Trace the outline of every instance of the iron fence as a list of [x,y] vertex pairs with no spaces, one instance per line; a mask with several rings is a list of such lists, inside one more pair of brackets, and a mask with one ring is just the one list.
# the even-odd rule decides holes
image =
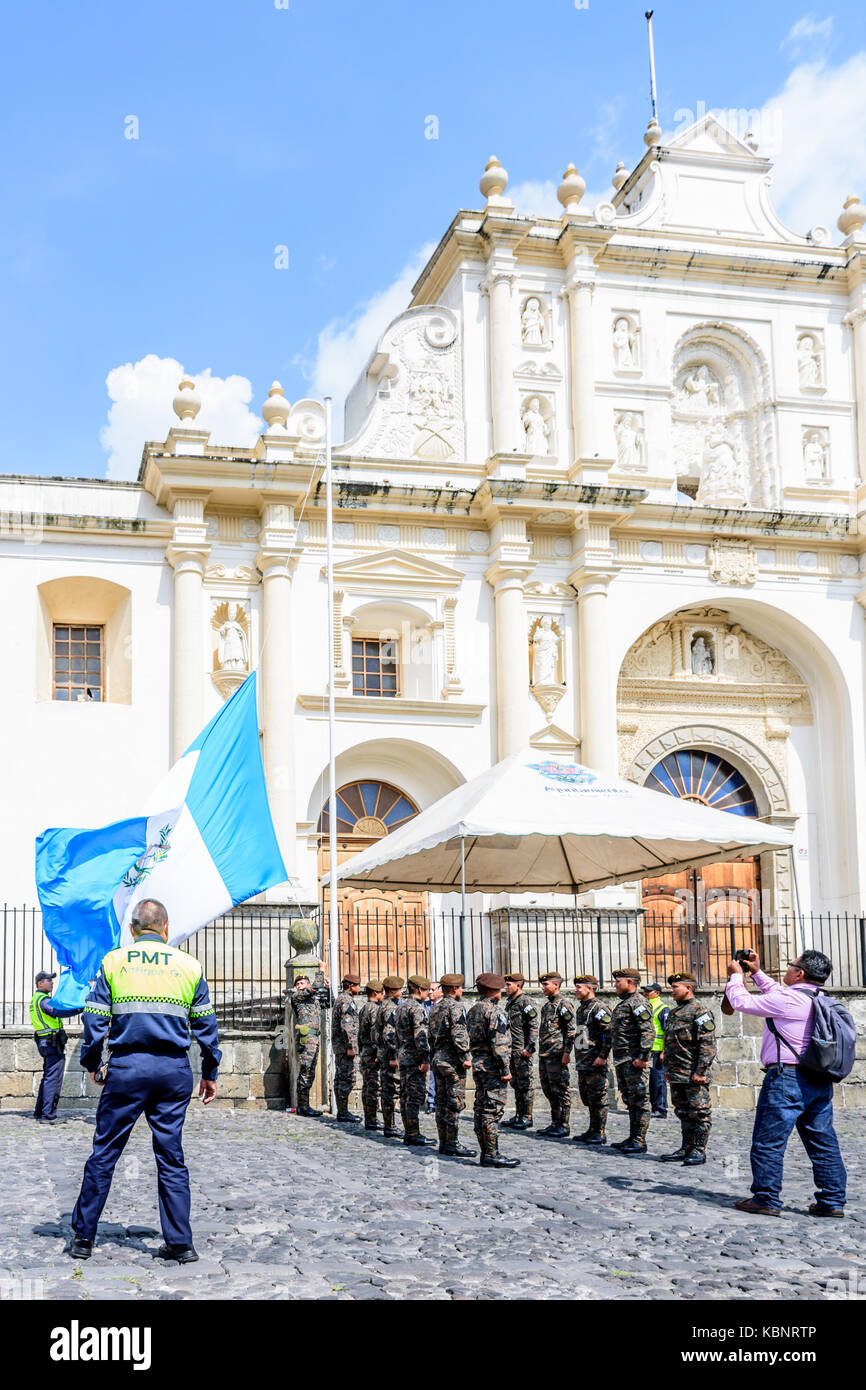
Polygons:
[[[695,923],[642,912],[517,908],[486,912],[359,911],[342,913],[339,920],[341,973],[359,973],[363,979],[422,973],[434,978],[451,971],[464,974],[469,985],[481,971],[522,972],[531,984],[548,969],[558,969],[567,981],[579,973],[590,973],[609,986],[612,970],[631,964],[663,984],[671,972],[690,971],[704,987],[718,987],[726,981],[726,964],[736,950],[754,946],[770,972],[778,975],[802,948],[823,950],[834,963],[830,988],[866,988],[866,913],[781,915],[754,922],[739,920]],[[275,1032],[282,1022],[286,961],[293,954],[287,931],[300,909],[248,907],[224,915],[195,934],[184,946],[201,962],[222,1028]],[[27,1027],[36,970],[57,970],[55,954],[44,936],[39,908],[4,905],[0,938],[0,1028]],[[320,920],[320,954],[327,955],[327,921]]]

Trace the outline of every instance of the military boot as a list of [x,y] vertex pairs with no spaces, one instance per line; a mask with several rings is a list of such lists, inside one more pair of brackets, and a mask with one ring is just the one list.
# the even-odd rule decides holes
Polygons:
[[500,1127],[503,1128],[523,1128],[523,1107],[521,1098],[517,1096],[515,1114],[507,1120],[502,1121]]
[[606,1145],[605,1127],[606,1113],[601,1111],[599,1107],[589,1106],[589,1127],[583,1134],[573,1137],[573,1142],[578,1142],[592,1146]]
[[560,1124],[559,1111],[559,1107],[555,1103],[551,1102],[551,1123],[547,1126],[537,1131],[538,1135],[547,1137],[553,1134]]
[[706,1148],[710,1131],[710,1126],[705,1124],[696,1124],[691,1127],[691,1131],[688,1149],[683,1160],[683,1166],[698,1166],[706,1163]]
[[377,1108],[370,1106],[364,1106],[364,1126],[365,1130],[370,1130],[377,1131],[380,1127],[377,1118]]
[[404,1145],[420,1147],[429,1145],[433,1142],[421,1134],[417,1120],[407,1125],[404,1120],[404,1128],[403,1141]]
[[478,1151],[459,1144],[458,1123],[451,1123],[445,1127],[446,1133],[446,1141],[444,1146],[440,1144],[440,1153],[450,1156],[461,1157],[475,1157]]
[[692,1147],[691,1138],[692,1126],[681,1121],[682,1135],[681,1143],[678,1149],[670,1153],[661,1155],[661,1161],[666,1162],[683,1161]]
[[649,1125],[649,1120],[641,1117],[631,1119],[630,1136],[626,1142],[618,1146],[623,1154],[645,1154],[647,1150],[645,1138]]
[[505,1157],[500,1154],[498,1146],[498,1135],[486,1140],[485,1147],[482,1151],[480,1162],[481,1166],[501,1168],[513,1168],[520,1165],[520,1160]]
[[296,1114],[306,1117],[316,1117],[321,1116],[322,1111],[311,1107],[309,1103],[309,1092],[304,1092],[298,1091]]
[[395,1121],[395,1111],[392,1109],[383,1109],[383,1136],[387,1138],[393,1138],[400,1137],[400,1131],[396,1128]]

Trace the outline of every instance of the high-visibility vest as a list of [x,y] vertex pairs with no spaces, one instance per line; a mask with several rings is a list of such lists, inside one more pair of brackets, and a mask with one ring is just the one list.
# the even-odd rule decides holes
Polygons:
[[660,1014],[666,1006],[661,996],[649,1001],[652,1012],[654,1029],[655,1035],[652,1047],[653,1053],[659,1053],[663,1051],[664,1043],[664,1031],[660,1019]]
[[[197,986],[202,974],[202,965],[190,955],[161,941],[148,938],[136,941],[127,947],[116,948],[103,957],[102,968],[111,996],[111,1014],[140,1013],[168,1014],[185,1018],[189,1016]],[[104,1011],[90,1005],[94,1012]]]
[[30,1003],[30,1016],[31,1024],[37,1036],[49,1036],[61,1029],[62,1025],[62,1020],[43,1013],[42,1003],[48,996],[42,991],[37,990],[32,997]]

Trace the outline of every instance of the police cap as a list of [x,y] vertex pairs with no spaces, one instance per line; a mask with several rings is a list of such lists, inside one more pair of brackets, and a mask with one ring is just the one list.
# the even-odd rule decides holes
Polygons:
[[622,978],[633,979],[639,983],[641,979],[641,975],[639,971],[633,968],[623,968],[612,972],[613,979]]
[[35,983],[38,984],[40,980],[47,979],[52,980],[57,977],[55,973],[40,971],[35,975]]
[[430,980],[425,976],[417,974],[408,977],[408,984],[416,989],[423,991],[430,988]]
[[693,984],[697,983],[695,975],[687,972],[676,972],[668,976],[668,984],[671,985],[678,982]]
[[493,991],[504,989],[505,979],[497,974],[487,972],[477,976],[475,982],[477,986],[483,989]]
[[641,992],[646,994],[654,992],[657,993],[661,993],[661,986],[657,983],[653,982],[641,987]]
[[401,977],[394,975],[389,975],[384,978],[382,982],[383,988],[387,990],[402,989],[404,985],[404,981]]
[[585,984],[596,986],[599,984],[598,978],[591,974],[583,974],[574,977],[574,985]]
[[462,986],[465,981],[464,975],[457,973],[445,974],[440,977],[440,984],[445,988],[454,988]]

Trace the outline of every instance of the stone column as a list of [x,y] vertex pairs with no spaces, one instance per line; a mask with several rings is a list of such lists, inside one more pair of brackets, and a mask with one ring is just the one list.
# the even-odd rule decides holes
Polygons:
[[526,746],[529,738],[527,693],[529,677],[527,628],[523,586],[533,566],[510,565],[505,562],[497,562],[485,574],[494,591],[496,674],[497,752],[499,760]]
[[489,295],[489,323],[488,340],[493,454],[510,454],[515,451],[522,451],[522,443],[519,439],[517,425],[517,408],[512,356],[513,316],[512,298],[513,272],[492,266],[481,288]]
[[595,366],[593,348],[592,299],[595,283],[586,275],[576,270],[570,275],[564,291],[569,305],[570,355],[570,384],[571,410],[574,446],[574,462],[592,458],[596,452],[595,433]]
[[284,504],[275,503],[266,505],[260,550],[255,561],[263,576],[261,667],[262,688],[263,759],[271,814],[288,876],[294,874],[296,862],[296,828],[294,736],[294,715],[295,693],[292,664],[292,576],[298,557],[294,550],[295,533],[291,508]]
[[580,701],[581,762],[602,773],[618,775],[618,756],[616,722],[616,684],[611,665],[611,656],[608,638],[610,619],[608,608],[608,587],[613,575],[608,572],[587,572],[573,581],[578,589],[578,678]]
[[859,308],[846,315],[845,321],[852,329],[854,353],[854,370],[857,428],[858,477],[862,481],[866,481],[866,308]]
[[172,760],[176,761],[201,731],[204,722],[203,709],[204,666],[203,645],[203,581],[205,565],[210,552],[204,521],[204,499],[195,497],[181,497],[175,502],[173,510],[173,538],[165,553],[174,570],[172,653]]

